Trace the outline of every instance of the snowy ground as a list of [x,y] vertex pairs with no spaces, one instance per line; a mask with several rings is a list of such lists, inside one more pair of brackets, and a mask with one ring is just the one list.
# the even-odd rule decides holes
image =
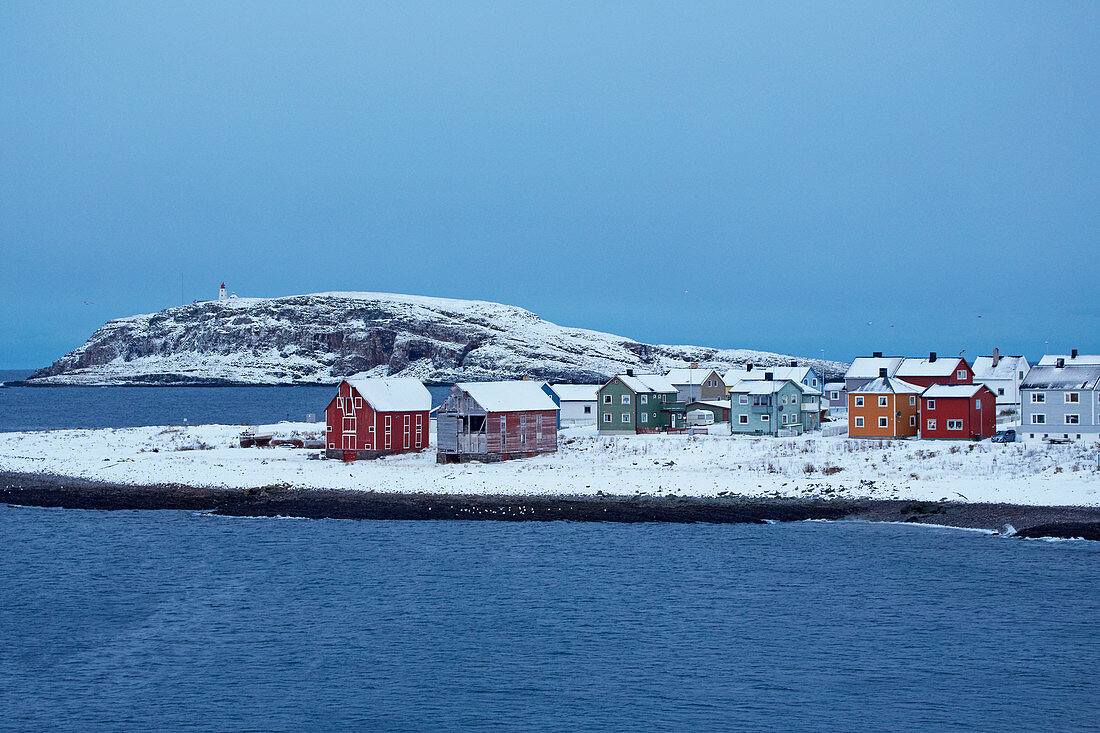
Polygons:
[[[496,464],[436,465],[434,451],[349,464],[331,460],[307,460],[312,451],[291,448],[245,449],[235,447],[241,426],[204,425],[118,429],[0,433],[0,470],[57,474],[131,484],[179,483],[192,485],[246,488],[271,485],[387,491],[486,494],[673,494],[687,496],[741,495],[759,497],[857,497],[972,501],[1043,505],[1100,505],[1100,473],[1097,469],[1097,445],[1058,446],[930,441],[877,441],[815,436],[779,439],[728,436],[725,425],[712,426],[710,436],[598,436],[592,427],[563,429],[558,454]],[[318,424],[285,423],[256,429],[280,437],[320,437]]]

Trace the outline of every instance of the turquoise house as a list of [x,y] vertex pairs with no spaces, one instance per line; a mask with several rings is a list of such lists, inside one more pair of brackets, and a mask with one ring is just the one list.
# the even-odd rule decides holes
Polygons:
[[821,403],[821,391],[791,379],[776,380],[771,373],[767,372],[764,379],[738,381],[730,390],[730,425],[732,434],[791,436],[818,429],[820,425]]

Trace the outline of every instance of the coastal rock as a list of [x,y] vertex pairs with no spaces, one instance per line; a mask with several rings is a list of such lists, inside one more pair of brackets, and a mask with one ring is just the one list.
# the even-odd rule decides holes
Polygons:
[[[557,325],[521,308],[489,302],[379,293],[323,293],[275,298],[245,298],[191,303],[154,313],[112,320],[97,330],[85,344],[30,376],[30,384],[263,384],[336,383],[342,376],[365,371],[377,376],[398,374],[436,383],[528,377],[547,381],[600,382],[623,370],[662,371],[694,362],[724,370],[750,362],[763,366],[789,363],[790,357],[768,352],[687,346],[650,345],[606,333]],[[831,376],[844,372],[846,364],[798,358]]]

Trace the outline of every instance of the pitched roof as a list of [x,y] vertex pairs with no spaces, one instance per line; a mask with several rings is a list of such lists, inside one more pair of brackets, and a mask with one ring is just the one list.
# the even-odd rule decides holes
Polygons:
[[602,385],[588,384],[553,384],[549,387],[558,397],[562,402],[571,401],[595,401],[597,398],[597,393]]
[[1020,385],[1020,389],[1095,389],[1100,387],[1100,364],[1093,365],[1069,366],[1059,368],[1055,366],[1039,365],[1032,367]]
[[738,382],[730,389],[731,394],[772,394],[778,392],[788,385],[793,385],[801,390],[804,386],[793,380],[768,380],[746,379]]
[[900,357],[856,357],[845,374],[846,379],[878,378],[880,368],[887,368],[887,376],[892,376],[900,366],[904,359]]
[[560,409],[543,390],[541,382],[522,380],[514,381],[486,382],[470,382],[458,383],[457,386],[468,394],[483,408],[488,412],[504,412],[538,410],[555,410]]
[[763,380],[765,373],[773,373],[773,379],[784,380],[801,381],[806,378],[812,366],[784,366],[764,367],[754,366],[752,371],[741,369],[732,370],[726,374],[731,378],[732,382],[725,380],[727,384],[745,379],[752,380]]
[[368,377],[361,373],[345,379],[376,412],[402,412],[423,411],[431,409],[431,394],[418,379],[403,377]]
[[1013,379],[1019,369],[1026,372],[1028,368],[1026,359],[1022,356],[1001,356],[995,367],[992,356],[977,356],[972,367],[975,380],[984,380]]
[[1058,359],[1063,359],[1066,366],[1093,366],[1100,365],[1100,355],[1084,355],[1080,354],[1075,358],[1070,355],[1063,355],[1053,354],[1051,355],[1044,355],[1039,361],[1038,366],[1055,366]]
[[943,377],[952,375],[961,361],[961,357],[942,357],[933,361],[928,358],[905,358],[894,373],[898,378],[913,377]]
[[989,389],[979,382],[974,384],[940,385],[933,385],[929,387],[923,392],[922,397],[927,398],[947,399],[954,398],[963,398],[967,399],[971,398],[984,389]]
[[693,405],[704,405],[717,408],[727,409],[731,408],[729,402],[713,400],[694,400],[687,405],[687,407],[691,407]]
[[924,388],[904,381],[894,377],[878,377],[852,391],[851,393],[885,393],[918,394],[922,392]]
[[717,376],[722,377],[716,370],[712,369],[696,368],[671,369],[666,376],[669,383],[676,385],[701,384],[713,373]]
[[661,375],[650,374],[640,375],[630,375],[620,374],[615,376],[621,381],[630,389],[636,393],[646,392],[663,393],[674,393],[678,391],[667,378]]

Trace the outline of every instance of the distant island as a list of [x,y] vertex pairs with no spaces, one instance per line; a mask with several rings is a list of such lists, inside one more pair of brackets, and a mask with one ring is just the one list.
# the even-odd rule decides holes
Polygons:
[[412,376],[429,383],[525,378],[565,382],[601,382],[628,368],[659,372],[693,363],[722,370],[750,363],[762,366],[811,363],[828,377],[844,374],[847,364],[753,350],[645,344],[622,336],[554,324],[525,309],[491,302],[369,292],[333,292],[271,298],[218,298],[109,321],[78,348],[30,376],[28,384],[87,385],[176,385],[333,384],[351,373]]

